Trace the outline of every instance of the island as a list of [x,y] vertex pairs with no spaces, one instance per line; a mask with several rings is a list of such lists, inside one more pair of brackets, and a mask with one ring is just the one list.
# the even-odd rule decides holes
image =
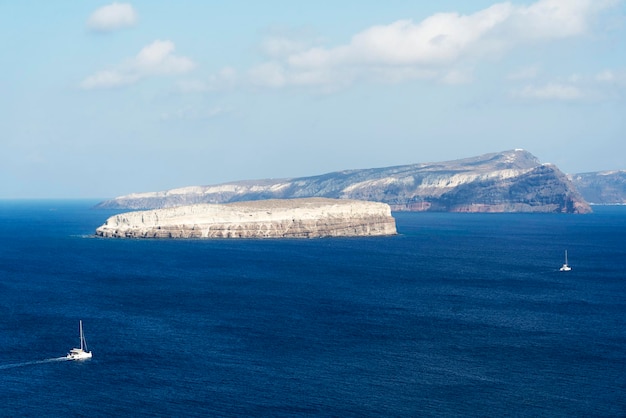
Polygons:
[[101,226],[97,228],[96,235],[102,237],[127,238],[303,238],[380,236],[396,234],[396,225],[389,205],[384,203],[344,199],[314,198],[277,199],[237,202],[225,204],[199,204],[141,211],[128,212],[112,216]]
[[587,201],[592,204],[601,205],[626,205],[626,170],[613,170],[607,171],[580,173],[567,176]]
[[101,202],[95,207],[109,209],[145,210],[203,203],[218,204],[242,201],[317,197],[374,201],[388,204],[392,211],[471,212],[584,213],[590,213],[592,209],[564,173],[553,164],[541,163],[533,154],[521,149],[507,151],[449,161],[377,168],[348,170],[307,177],[278,179],[246,180],[207,186],[190,186],[163,191],[136,193]]

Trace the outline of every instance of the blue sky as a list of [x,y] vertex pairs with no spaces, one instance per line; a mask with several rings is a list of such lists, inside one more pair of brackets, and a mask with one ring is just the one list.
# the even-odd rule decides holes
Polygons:
[[568,173],[626,168],[626,5],[620,0],[456,1],[360,0],[300,2],[288,1],[137,1],[129,2],[0,0],[1,51],[0,106],[0,198],[103,198],[132,193],[249,179],[307,176],[345,169],[367,168],[454,159],[521,147]]

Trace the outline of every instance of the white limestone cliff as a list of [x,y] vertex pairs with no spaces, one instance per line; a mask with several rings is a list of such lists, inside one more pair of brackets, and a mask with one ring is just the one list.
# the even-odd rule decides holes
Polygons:
[[309,198],[305,199],[281,199],[239,202],[227,204],[200,204],[143,211],[129,212],[112,216],[96,230],[96,235],[106,237],[150,238],[300,238],[391,235],[396,234],[395,220],[391,215],[390,206],[383,203],[342,199]]

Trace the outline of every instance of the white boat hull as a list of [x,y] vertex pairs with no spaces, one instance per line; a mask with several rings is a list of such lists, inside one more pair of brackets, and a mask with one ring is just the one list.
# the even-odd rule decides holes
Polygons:
[[69,360],[83,360],[92,358],[92,354],[90,351],[86,351],[79,349],[73,349],[67,354],[66,358]]

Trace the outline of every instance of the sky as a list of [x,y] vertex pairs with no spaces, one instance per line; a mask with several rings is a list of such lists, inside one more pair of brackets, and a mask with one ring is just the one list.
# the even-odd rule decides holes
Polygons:
[[127,194],[250,179],[302,177],[343,170],[443,161],[520,148],[528,150],[543,162],[556,164],[565,173],[626,169],[626,11],[625,0],[559,0],[515,1],[449,0],[429,1],[401,0],[266,1],[142,0],[133,2],[0,0],[0,199],[41,198],[109,198]]

